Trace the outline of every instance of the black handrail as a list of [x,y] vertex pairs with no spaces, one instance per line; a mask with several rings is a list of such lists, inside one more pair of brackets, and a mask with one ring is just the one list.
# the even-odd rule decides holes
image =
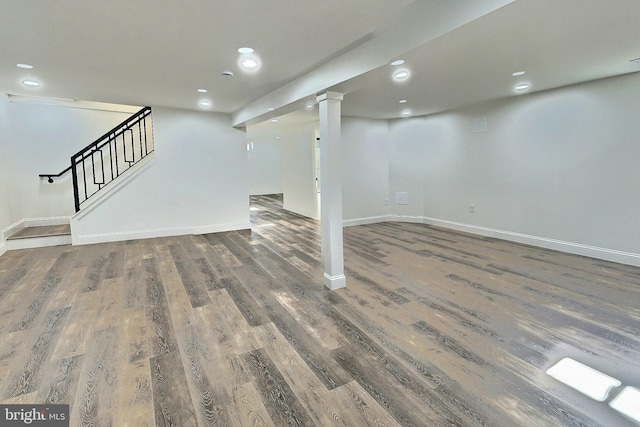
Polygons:
[[74,201],[76,213],[80,210],[80,205],[145,157],[154,151],[151,117],[151,107],[144,107],[71,157],[71,165],[59,174],[41,174],[40,177],[48,178],[48,182],[52,183],[54,178],[58,177],[71,170],[73,179]]
[[40,174],[39,177],[44,178],[49,178],[46,180],[50,183],[52,183],[54,182],[53,178],[57,178],[60,177],[66,173],[71,170],[72,166],[69,166],[61,172],[57,174]]
[[103,140],[107,139],[111,134],[115,132],[122,127],[128,124],[140,121],[142,117],[138,116],[145,116],[151,113],[151,107],[146,106],[131,116],[127,119],[116,126],[96,140],[72,156],[71,155],[72,159],[87,151],[91,150],[91,147],[96,145]]

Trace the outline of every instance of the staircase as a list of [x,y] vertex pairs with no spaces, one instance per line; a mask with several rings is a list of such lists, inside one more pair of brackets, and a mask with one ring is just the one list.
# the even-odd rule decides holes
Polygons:
[[[75,214],[83,208],[93,204],[109,194],[111,189],[116,190],[121,183],[133,178],[133,176],[149,163],[142,162],[154,152],[154,146],[152,126],[151,107],[144,107],[71,157],[69,166],[58,174],[39,174],[40,178],[52,183],[58,178],[68,173],[72,174]],[[25,219],[5,229],[0,231],[0,254],[5,250],[10,250],[71,244],[72,236],[69,216],[52,218]],[[3,247],[3,240],[7,243]]]
[[39,174],[40,178],[46,178],[49,183],[53,183],[55,179],[71,171],[73,178],[73,184],[75,212],[77,213],[90,198],[98,194],[108,185],[141,161],[154,151],[151,115],[151,107],[145,107],[140,110],[71,157],[71,165],[58,174]]
[[25,226],[13,232],[6,238],[7,242],[7,249],[11,250],[71,244],[71,232],[69,224],[60,224],[56,225]]

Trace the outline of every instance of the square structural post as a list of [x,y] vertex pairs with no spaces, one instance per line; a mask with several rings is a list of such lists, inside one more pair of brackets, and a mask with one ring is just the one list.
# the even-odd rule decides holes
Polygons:
[[343,234],[342,195],[341,142],[341,102],[344,94],[333,92],[326,92],[317,96],[319,107],[320,135],[320,165],[321,195],[322,199],[321,208],[321,233],[322,253],[324,264],[324,283],[326,287],[332,290],[346,287],[346,278],[344,274]]

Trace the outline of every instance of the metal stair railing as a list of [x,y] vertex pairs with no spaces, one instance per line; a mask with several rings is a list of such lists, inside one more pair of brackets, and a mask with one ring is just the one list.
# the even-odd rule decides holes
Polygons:
[[60,177],[68,171],[72,172],[73,181],[75,212],[79,211],[83,203],[148,155],[154,151],[151,111],[151,107],[145,107],[140,110],[71,157],[71,165],[58,174],[40,174],[40,178],[47,178],[49,183],[54,182],[53,178]]

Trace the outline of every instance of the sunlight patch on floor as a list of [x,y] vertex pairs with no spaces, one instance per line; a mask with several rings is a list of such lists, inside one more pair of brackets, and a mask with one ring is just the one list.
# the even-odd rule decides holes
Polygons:
[[609,406],[619,412],[637,422],[640,422],[640,390],[633,387],[628,386],[623,389],[623,391],[609,403]]
[[595,400],[602,402],[606,400],[611,389],[618,387],[622,384],[620,381],[570,358],[564,358],[546,371],[548,375],[569,386]]

